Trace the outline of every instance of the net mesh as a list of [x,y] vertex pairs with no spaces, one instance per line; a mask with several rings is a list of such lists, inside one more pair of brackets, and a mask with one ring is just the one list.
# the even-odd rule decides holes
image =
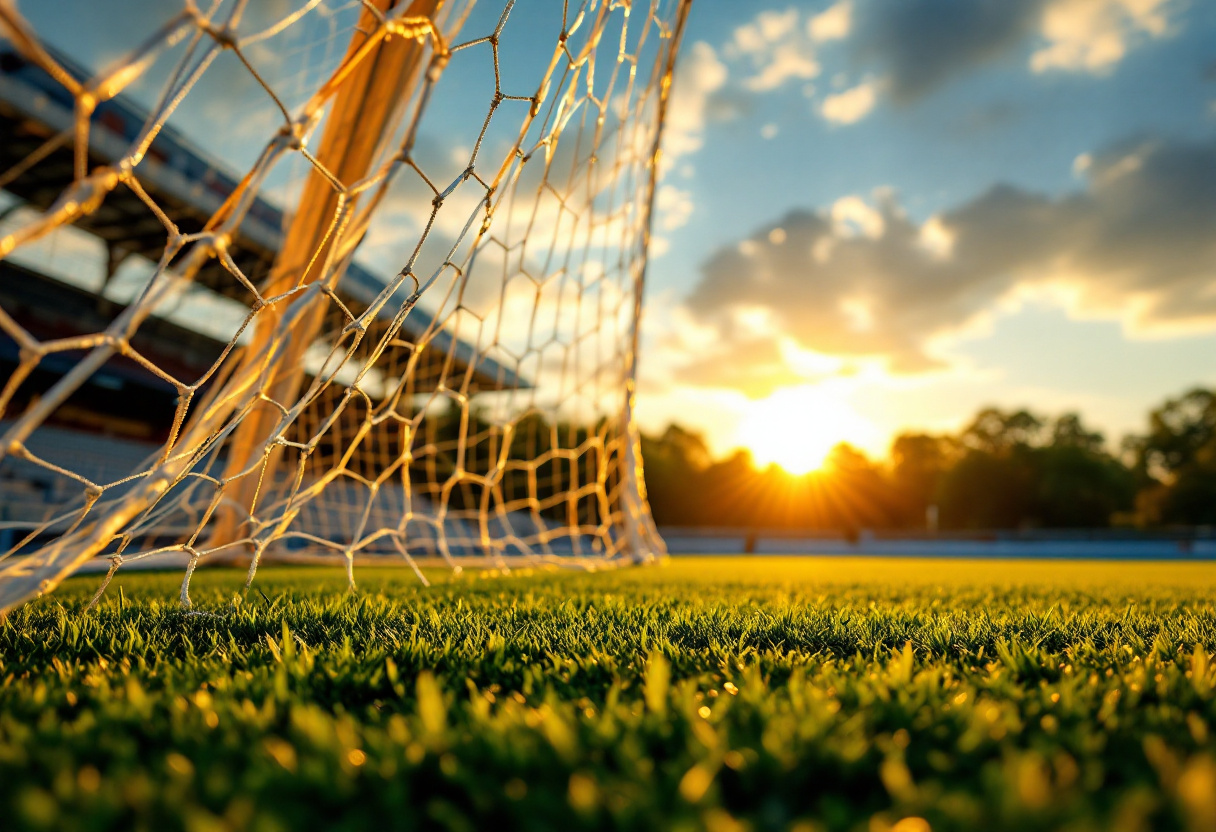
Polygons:
[[86,563],[106,569],[97,598],[123,564],[174,557],[186,566],[181,599],[199,562],[249,560],[248,582],[267,558],[339,557],[353,584],[356,559],[387,557],[413,565],[440,558],[455,569],[472,557],[496,566],[554,560],[592,565],[649,559],[663,550],[646,505],[632,411],[638,326],[661,126],[687,0],[514,4],[308,0],[276,15],[241,0],[184,6],[118,59],[92,72],[67,59],[9,0],[0,0],[2,163],[0,329],[6,342],[0,403],[1,611],[48,590]]

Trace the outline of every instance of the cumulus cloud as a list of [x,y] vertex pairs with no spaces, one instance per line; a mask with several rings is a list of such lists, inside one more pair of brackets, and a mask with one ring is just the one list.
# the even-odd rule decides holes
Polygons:
[[[756,95],[785,89],[792,81],[800,84],[807,98],[815,97],[815,86],[809,83],[823,72],[819,52],[825,44],[850,38],[854,28],[854,0],[839,0],[834,4],[815,14],[805,14],[794,8],[761,11],[752,19],[736,28],[718,54],[730,64],[729,79],[713,91],[707,101],[707,111],[727,117],[738,115]],[[841,124],[852,123],[864,117],[877,103],[879,82],[868,80],[817,103],[814,108],[830,121]]]
[[768,11],[761,12],[754,20],[737,28],[734,33],[733,44],[737,50],[747,54],[760,52],[772,44],[778,42],[796,28],[798,19],[798,11],[792,8],[784,12]]
[[[705,128],[710,120],[730,114],[735,104],[726,100],[723,93],[729,75],[727,67],[720,59],[716,50],[706,42],[697,42],[684,52],[677,66],[672,98],[669,104],[664,128],[660,178],[665,178],[681,158],[697,152],[703,145]],[[662,184],[656,193],[656,228],[661,231],[671,231],[686,224],[695,209],[691,192],[669,184]],[[669,243],[662,235],[652,236],[649,252],[651,257],[660,257],[668,251]]]
[[1042,14],[1041,33],[1048,43],[1031,55],[1031,68],[1038,72],[1054,69],[1104,72],[1121,60],[1135,43],[1147,37],[1163,37],[1169,29],[1168,0],[1058,0],[1046,7]]
[[712,46],[704,42],[697,42],[684,52],[679,62],[666,120],[663,145],[665,162],[669,164],[682,156],[699,150],[703,143],[703,132],[706,125],[713,96],[722,89],[728,78],[728,71]]
[[873,108],[877,102],[878,84],[873,81],[867,81],[839,93],[825,97],[819,109],[824,118],[831,122],[841,124],[852,124],[864,118]]
[[694,206],[690,192],[670,184],[663,184],[658,188],[655,198],[655,207],[658,227],[662,230],[669,231],[674,230],[686,224],[694,210]]
[[784,43],[773,46],[766,54],[758,74],[744,81],[744,86],[751,91],[762,92],[775,89],[792,79],[808,79],[816,77],[820,71],[820,65],[814,58],[807,54],[796,43]]
[[[720,349],[699,352],[690,378],[704,384],[735,385],[747,368],[735,355],[760,355],[761,377],[780,378],[772,347],[785,338],[804,349],[850,361],[881,361],[894,371],[919,372],[941,365],[931,349],[935,340],[967,330],[1005,300],[1026,291],[1050,291],[1066,300],[1075,315],[1117,317],[1131,332],[1154,333],[1216,327],[1216,141],[1195,144],[1156,142],[1117,146],[1091,155],[1083,190],[1055,199],[1001,184],[960,206],[920,224],[908,218],[891,192],[841,199],[829,211],[794,211],[742,243],[721,248],[708,261],[687,305],[700,322],[718,328]],[[749,317],[763,327],[739,325]]]
[[732,118],[745,111],[752,96],[781,90],[793,81],[801,84],[809,98],[815,96],[813,82],[823,73],[823,60],[833,61],[832,43],[847,42],[852,68],[836,77],[853,80],[852,86],[817,100],[814,109],[832,124],[853,124],[868,115],[885,96],[905,105],[983,65],[1004,60],[1022,64],[1033,72],[1065,71],[1101,74],[1109,71],[1138,45],[1176,32],[1181,0],[901,0],[895,4],[881,0],[840,0],[815,14],[805,14],[794,8],[761,11],[734,31],[718,51],[706,43],[694,44],[677,80],[677,95],[687,96],[683,111],[675,113],[672,146],[677,153],[696,150],[707,118]]
[[[791,80],[807,80],[818,76],[821,68],[813,49],[811,27],[800,27],[798,10],[791,8],[783,12],[767,11],[759,13],[752,21],[737,28],[723,52],[730,58],[748,60],[753,72],[742,80],[743,87],[752,92],[765,92],[775,90]],[[838,29],[841,24],[829,22],[819,28],[829,32],[834,24]]]
[[911,101],[981,65],[1012,57],[1029,42],[1032,48],[1028,63],[1032,71],[1060,70],[1106,72],[1142,41],[1167,35],[1178,4],[1169,0],[907,0],[893,5],[870,0],[858,8],[854,45],[859,59],[880,65],[888,77],[890,93],[896,101]]
[[907,0],[897,4],[866,3],[862,8],[856,47],[861,58],[881,64],[889,77],[890,91],[895,100],[905,101],[917,98],[949,79],[974,67],[1004,56],[1033,33],[1044,0]]
[[853,237],[859,232],[871,238],[881,238],[885,230],[885,223],[882,213],[869,205],[866,201],[855,195],[839,198],[832,206],[830,213],[836,237]]
[[820,42],[843,39],[849,35],[852,25],[852,0],[841,0],[823,12],[813,17],[808,21],[807,28],[808,33],[813,41]]
[[720,387],[736,390],[752,398],[764,398],[779,389],[801,383],[807,383],[808,379],[793,368],[782,351],[779,338],[757,336],[731,342],[731,349],[728,357],[712,353],[681,366],[678,376],[680,382],[687,386]]

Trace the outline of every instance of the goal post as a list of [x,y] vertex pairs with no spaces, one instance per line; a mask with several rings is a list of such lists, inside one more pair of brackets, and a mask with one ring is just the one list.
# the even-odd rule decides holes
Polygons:
[[[95,561],[107,566],[96,600],[119,568],[137,561],[182,564],[184,604],[197,565],[246,558],[249,582],[266,559],[332,559],[345,564],[353,587],[356,561],[422,564],[642,563],[664,552],[646,503],[635,408],[638,336],[662,127],[689,0],[536,4],[371,0],[298,0],[277,19],[244,0],[184,5],[109,67],[85,69],[6,0],[0,0],[0,256],[0,267],[23,276],[22,291],[0,288],[0,565],[0,611],[8,611]],[[224,107],[249,146],[187,131]],[[254,159],[241,175],[236,158]]]
[[[398,103],[409,101],[430,50],[437,62],[447,59],[445,43],[436,44],[438,0],[413,0],[400,19],[411,21],[419,37],[376,37],[377,30],[388,30],[391,0],[377,0],[368,4],[335,77],[348,73],[334,96],[312,170],[305,179],[304,191],[284,236],[284,241],[261,295],[272,298],[319,279],[332,290],[341,282],[342,265],[333,265],[330,253],[339,249],[351,230],[349,221],[361,195],[357,186],[364,180],[405,110]],[[260,479],[274,475],[282,448],[273,445],[283,403],[298,400],[304,373],[299,362],[321,329],[329,297],[295,299],[311,305],[290,330],[269,374],[262,394],[268,401],[258,402],[235,429],[223,472],[235,485],[220,506],[209,540],[211,547],[241,539],[241,527],[253,514]],[[246,361],[280,337],[273,319],[258,320]],[[241,474],[262,456],[258,480]]]

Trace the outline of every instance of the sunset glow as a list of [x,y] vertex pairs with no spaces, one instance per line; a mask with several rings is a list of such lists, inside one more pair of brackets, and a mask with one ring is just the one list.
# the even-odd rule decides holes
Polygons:
[[822,386],[803,386],[779,390],[767,398],[752,403],[739,427],[739,442],[750,451],[759,466],[776,464],[790,474],[803,475],[822,468],[833,447],[842,442],[856,442],[862,439],[871,427],[837,393]]

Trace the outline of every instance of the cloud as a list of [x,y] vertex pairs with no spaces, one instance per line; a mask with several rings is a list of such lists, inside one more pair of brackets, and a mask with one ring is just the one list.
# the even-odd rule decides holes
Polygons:
[[799,12],[792,7],[784,12],[766,11],[759,13],[752,21],[737,28],[723,52],[730,59],[747,59],[752,67],[752,74],[742,80],[742,86],[752,92],[768,92],[779,88],[791,80],[807,80],[817,77],[822,69],[815,55],[809,26],[805,29],[799,25]]
[[755,92],[763,92],[776,89],[790,79],[808,79],[816,77],[820,71],[820,65],[814,58],[807,54],[795,43],[782,43],[774,46],[768,51],[758,74],[744,81],[744,87]]
[[731,119],[746,111],[749,98],[784,88],[791,81],[801,82],[811,98],[814,94],[810,82],[823,72],[820,51],[833,42],[847,41],[856,83],[817,102],[816,110],[831,123],[849,125],[863,119],[885,96],[906,105],[976,68],[1003,60],[1022,61],[1034,73],[1053,71],[1106,73],[1141,43],[1173,33],[1180,0],[901,0],[895,4],[878,0],[840,0],[818,14],[804,15],[795,8],[762,11],[735,30],[719,52],[703,42],[696,44],[676,87],[687,87],[691,127],[685,133],[696,150],[706,118]]
[[1054,69],[1105,72],[1121,60],[1135,43],[1147,37],[1163,37],[1169,30],[1168,0],[1058,0],[1043,10],[1041,33],[1048,43],[1031,55],[1030,64],[1034,71],[1041,72]]
[[[746,355],[757,354],[757,339],[789,340],[799,348],[853,362],[879,361],[898,372],[920,372],[942,366],[933,345],[980,323],[1002,303],[1034,291],[1053,293],[1076,315],[1116,318],[1133,334],[1165,334],[1216,327],[1216,140],[1202,143],[1152,141],[1118,146],[1091,155],[1083,190],[1056,199],[1000,184],[953,210],[919,223],[909,219],[892,193],[880,190],[867,200],[854,196],[841,199],[828,212],[793,211],[741,243],[719,249],[703,266],[702,277],[686,304],[699,322],[718,329],[717,349],[700,349],[689,378],[704,384],[735,385],[741,371],[732,358],[737,347]],[[771,353],[759,363],[762,377],[779,377]],[[762,321],[763,326],[740,326],[740,320]]]
[[[700,112],[722,120],[736,117],[749,110],[749,104],[757,95],[781,90],[791,82],[799,82],[807,98],[814,96],[814,86],[809,83],[823,72],[817,49],[823,44],[848,38],[852,32],[854,0],[841,0],[818,14],[806,15],[794,8],[761,11],[746,23],[737,27],[720,51],[721,58],[730,64],[729,74],[708,43],[696,45],[702,54],[695,60],[701,60],[712,54],[719,67],[705,77],[715,84],[704,97]],[[828,119],[837,123],[852,123],[863,117],[877,103],[877,82],[866,81],[819,104],[818,108]],[[698,70],[689,68],[689,76]]]
[[655,206],[657,225],[662,231],[671,231],[686,225],[694,209],[692,194],[688,191],[669,184],[663,184],[657,189]]
[[1099,73],[1107,71],[1145,39],[1165,37],[1171,30],[1171,21],[1178,4],[1169,0],[906,0],[892,5],[871,0],[859,6],[853,43],[857,60],[880,67],[888,78],[890,95],[898,102],[909,102],[980,66],[1013,57],[1030,44],[1029,67],[1036,72],[1059,70]]
[[859,232],[871,238],[881,238],[885,230],[885,223],[881,212],[872,207],[859,197],[852,195],[838,199],[832,206],[830,214],[836,236],[844,238],[855,236]]
[[728,355],[712,354],[694,360],[681,368],[678,377],[681,384],[697,387],[719,387],[732,389],[743,393],[750,398],[764,398],[776,390],[800,383],[806,383],[807,379],[792,368],[782,352],[779,339],[761,336],[733,342]]
[[821,104],[820,111],[824,118],[831,122],[841,124],[852,124],[864,118],[873,108],[877,102],[878,84],[873,81],[867,81],[837,94],[827,96]]
[[712,46],[704,42],[697,42],[684,52],[678,64],[672,97],[668,109],[664,132],[663,148],[666,164],[673,163],[678,157],[698,151],[703,143],[703,134],[713,97],[726,83],[729,73]]
[[768,11],[761,12],[753,21],[737,28],[734,33],[733,44],[737,50],[746,54],[755,54],[763,51],[771,45],[783,39],[797,28],[798,14],[796,9],[790,8],[784,12]]
[[[659,177],[665,179],[678,160],[699,150],[704,144],[704,131],[708,122],[732,117],[740,105],[722,93],[728,79],[728,70],[712,46],[704,42],[697,42],[684,52],[677,66],[672,97],[663,129],[662,155]],[[693,193],[670,184],[661,184],[656,193],[655,206],[655,227],[661,232],[674,230],[686,224],[694,211]],[[650,239],[649,255],[653,258],[661,257],[668,249],[670,242],[659,233]]]
[[1003,57],[1034,32],[1044,0],[906,0],[896,4],[869,2],[862,7],[855,46],[860,58],[881,65],[890,79],[890,93],[896,101],[910,101],[922,96],[944,82],[977,66]]
[[644,329],[646,338],[643,381],[655,395],[698,389],[723,389],[752,398],[762,398],[783,387],[822,381],[840,376],[846,362],[802,349],[790,338],[773,333],[771,312],[757,308],[736,308],[713,321],[704,321],[692,312],[670,291],[648,298]]
[[821,42],[842,39],[848,37],[852,27],[852,0],[841,0],[823,12],[813,17],[808,21],[807,28],[808,34],[814,42]]

